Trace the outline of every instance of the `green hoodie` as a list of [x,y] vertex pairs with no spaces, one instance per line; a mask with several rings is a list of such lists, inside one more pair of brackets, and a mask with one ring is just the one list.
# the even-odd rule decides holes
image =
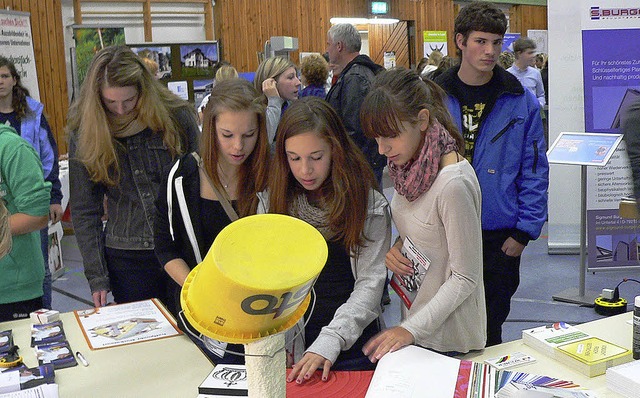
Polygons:
[[[22,213],[33,216],[48,215],[51,183],[44,181],[42,166],[36,151],[9,126],[0,125],[0,196],[11,214]],[[33,299],[43,295],[42,285],[44,276],[43,258],[40,246],[40,239],[39,230],[21,235],[13,236],[12,240],[13,244],[11,252],[0,259],[0,304],[4,304]]]

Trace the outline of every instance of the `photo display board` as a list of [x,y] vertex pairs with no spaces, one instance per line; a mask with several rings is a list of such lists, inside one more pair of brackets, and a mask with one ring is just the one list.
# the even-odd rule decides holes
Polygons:
[[127,44],[135,53],[144,58],[148,58],[158,63],[158,70],[156,77],[168,86],[170,90],[180,97],[193,103],[197,109],[205,96],[210,93],[213,85],[215,67],[220,60],[219,42],[215,41],[204,41],[200,42],[178,43],[151,43]]

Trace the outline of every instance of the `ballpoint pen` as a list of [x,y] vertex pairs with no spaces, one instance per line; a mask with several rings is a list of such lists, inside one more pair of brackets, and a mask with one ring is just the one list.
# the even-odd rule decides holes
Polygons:
[[76,356],[82,364],[82,365],[86,367],[89,366],[89,363],[85,357],[78,351],[77,353],[76,351]]

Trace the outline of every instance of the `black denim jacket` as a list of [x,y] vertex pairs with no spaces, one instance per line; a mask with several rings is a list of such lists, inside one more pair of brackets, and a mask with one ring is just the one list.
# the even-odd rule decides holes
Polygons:
[[[110,290],[109,280],[105,257],[105,247],[124,250],[154,250],[154,229],[155,201],[164,171],[172,162],[172,158],[162,139],[162,135],[147,128],[139,133],[129,137],[118,139],[117,153],[121,171],[119,182],[113,187],[91,181],[87,169],[75,156],[77,145],[76,133],[71,134],[69,148],[70,203],[74,229],[80,251],[83,257],[84,269],[92,292],[100,290]],[[187,154],[196,150],[199,133],[195,120],[183,111],[176,114],[179,125],[183,127],[188,141]],[[105,194],[107,198],[108,220],[104,229],[101,218],[104,213],[103,200]]]

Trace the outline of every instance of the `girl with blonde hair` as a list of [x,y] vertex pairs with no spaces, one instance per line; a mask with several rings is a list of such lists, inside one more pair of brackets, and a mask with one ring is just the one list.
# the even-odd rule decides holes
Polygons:
[[[107,292],[112,291],[115,302],[122,303],[157,297],[166,299],[166,277],[154,254],[153,224],[155,208],[154,204],[165,167],[176,157],[196,150],[198,131],[195,112],[190,105],[173,94],[152,76],[140,58],[125,46],[116,46],[103,49],[95,55],[78,97],[71,106],[68,119],[70,170],[70,201],[74,227],[95,307],[107,305]],[[104,227],[101,218],[104,213],[103,199],[106,195],[108,218]]]
[[264,96],[266,105],[267,129],[270,144],[275,140],[276,131],[282,115],[292,101],[298,99],[299,90],[301,83],[298,77],[296,68],[292,61],[282,56],[266,58],[258,67],[254,80],[254,87]]

